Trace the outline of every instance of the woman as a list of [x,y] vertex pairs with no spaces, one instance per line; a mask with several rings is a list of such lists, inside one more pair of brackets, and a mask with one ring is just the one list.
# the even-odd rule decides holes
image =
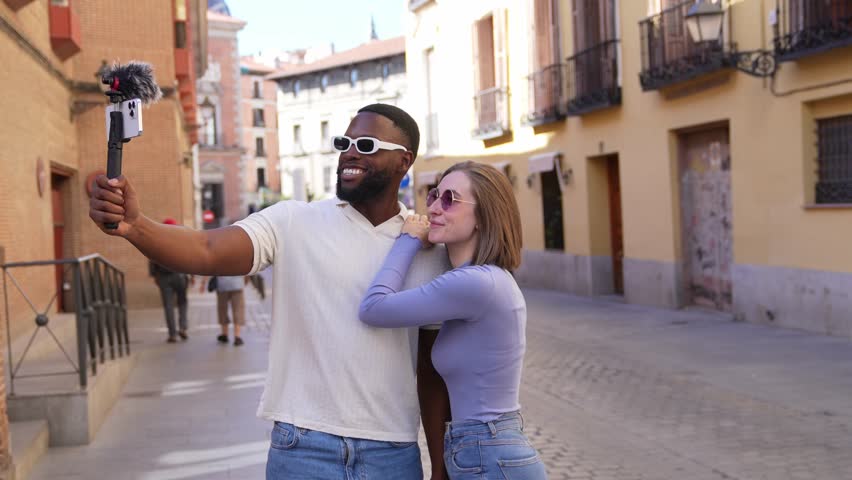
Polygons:
[[[447,384],[453,417],[446,430],[444,460],[451,479],[546,479],[543,463],[523,433],[523,421],[519,409],[518,395],[525,344],[526,307],[524,298],[510,272],[520,265],[521,235],[519,211],[508,179],[493,167],[473,162],[462,162],[447,169],[438,187],[428,192],[427,201],[430,220],[417,214],[408,218],[399,236],[361,304],[359,314],[362,321],[375,327],[408,327],[439,323],[443,324],[432,351],[433,364]],[[419,249],[437,243],[445,243],[453,269],[420,288],[399,291],[413,258]]]

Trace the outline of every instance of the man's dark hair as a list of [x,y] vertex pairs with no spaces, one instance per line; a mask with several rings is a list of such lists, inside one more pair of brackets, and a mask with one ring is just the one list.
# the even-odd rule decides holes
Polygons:
[[420,136],[419,129],[415,120],[405,111],[395,106],[388,104],[376,103],[361,108],[357,113],[370,112],[383,116],[389,119],[404,135],[409,143],[409,147],[415,159],[418,151]]

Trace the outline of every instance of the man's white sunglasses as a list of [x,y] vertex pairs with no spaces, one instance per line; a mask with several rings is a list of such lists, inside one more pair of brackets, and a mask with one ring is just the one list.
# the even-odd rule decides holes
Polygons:
[[382,141],[376,138],[364,136],[353,139],[346,136],[334,136],[332,139],[332,145],[335,150],[339,152],[345,152],[349,150],[354,142],[357,151],[362,154],[372,154],[376,152],[380,149],[387,150],[401,150],[408,151],[408,148],[401,145]]

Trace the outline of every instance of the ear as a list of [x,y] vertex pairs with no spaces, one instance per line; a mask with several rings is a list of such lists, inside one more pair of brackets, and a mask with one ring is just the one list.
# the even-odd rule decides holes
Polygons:
[[405,151],[402,155],[402,159],[401,164],[402,173],[406,173],[410,169],[414,162],[413,153],[409,151]]

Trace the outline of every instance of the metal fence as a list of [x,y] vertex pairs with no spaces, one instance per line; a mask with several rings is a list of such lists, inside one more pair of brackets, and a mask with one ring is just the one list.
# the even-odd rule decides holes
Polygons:
[[567,99],[568,97],[567,111],[569,115],[576,115],[601,108],[621,104],[621,89],[619,85],[618,54],[618,40],[613,39],[601,43],[576,54],[567,59],[568,74]]
[[802,56],[837,47],[852,44],[852,0],[777,0],[777,18],[774,45],[776,53],[781,60],[792,60]]
[[[15,380],[25,378],[78,374],[80,389],[86,389],[88,382],[88,370],[93,375],[97,375],[97,364],[107,362],[107,352],[110,360],[130,354],[124,273],[100,255],[94,254],[84,257],[58,260],[8,263],[2,265],[3,275],[3,291],[6,316],[11,395],[15,394]],[[62,292],[58,289],[45,307],[39,309],[34,303],[32,298],[14,275],[19,270],[51,266],[62,270],[63,278],[71,277],[76,328],[77,360],[73,360],[54,333],[50,326],[49,312]],[[19,373],[37,336],[43,330],[48,333],[74,371],[56,371],[25,375]],[[24,299],[32,311],[36,328],[16,362],[9,325],[10,313],[10,284]]]

